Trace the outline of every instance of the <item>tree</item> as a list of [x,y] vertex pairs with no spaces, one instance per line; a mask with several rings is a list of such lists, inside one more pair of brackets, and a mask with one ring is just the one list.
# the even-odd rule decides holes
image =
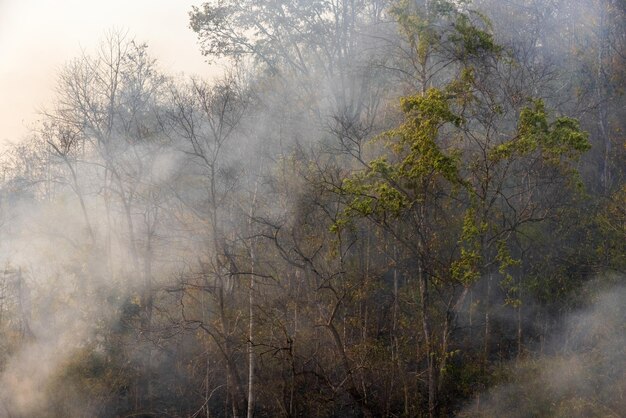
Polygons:
[[[469,68],[461,79],[442,90],[432,88],[422,93],[402,99],[401,105],[405,121],[399,128],[384,133],[386,152],[366,162],[364,169],[345,179],[341,189],[347,200],[343,218],[336,225],[339,231],[358,218],[367,218],[377,227],[388,232],[413,262],[412,272],[418,282],[421,325],[426,351],[428,382],[428,409],[431,416],[438,415],[437,393],[448,356],[449,333],[454,321],[454,312],[463,302],[468,287],[484,274],[490,275],[493,264],[503,275],[514,262],[507,248],[511,236],[521,231],[525,223],[543,220],[555,209],[554,202],[548,195],[532,196],[541,189],[571,185],[571,163],[590,147],[576,120],[562,117],[549,123],[542,101],[536,101],[521,110],[517,126],[506,141],[501,140],[507,126],[498,126],[502,112],[485,98],[486,91],[479,89],[481,80]],[[439,304],[431,299],[433,293],[453,296]],[[455,296],[455,291],[441,291],[453,285],[463,285],[465,291]],[[436,317],[444,318],[442,330],[438,336],[434,330]],[[497,137],[488,134],[491,130],[502,130]],[[485,103],[493,114],[484,115]],[[480,125],[486,116],[489,125]],[[476,153],[485,157],[481,160],[476,158]],[[517,184],[519,177],[525,183]],[[489,331],[486,321],[486,338]]]
[[[183,275],[179,290],[188,293],[191,303],[196,297],[210,300],[207,312],[199,312],[199,318],[182,312],[184,324],[201,328],[211,337],[223,357],[226,369],[228,393],[234,416],[242,416],[246,408],[246,398],[238,368],[240,328],[238,318],[239,308],[237,299],[239,268],[233,236],[236,230],[235,201],[240,179],[240,169],[235,163],[233,153],[242,120],[245,114],[248,99],[246,91],[231,77],[213,86],[195,79],[185,86],[171,86],[172,106],[166,117],[174,135],[182,140],[180,146],[189,164],[188,169],[181,172],[179,181],[186,180],[181,185],[186,194],[178,194],[189,220],[184,225],[191,231],[202,225],[203,232],[200,236],[205,243],[202,253],[198,257],[199,265],[194,267],[188,278]],[[185,184],[193,184],[197,181],[201,191],[185,190]]]
[[296,98],[299,112],[304,112],[315,129],[314,133],[321,136],[329,132],[341,142],[332,147],[340,146],[343,152],[351,153],[371,131],[385,86],[384,78],[380,76],[380,62],[384,60],[384,36],[390,25],[385,22],[388,0],[281,1],[241,1],[208,2],[199,7],[194,7],[191,13],[191,28],[197,33],[203,53],[209,57],[226,57],[236,63],[249,57],[257,67],[260,78],[279,91],[282,100]]

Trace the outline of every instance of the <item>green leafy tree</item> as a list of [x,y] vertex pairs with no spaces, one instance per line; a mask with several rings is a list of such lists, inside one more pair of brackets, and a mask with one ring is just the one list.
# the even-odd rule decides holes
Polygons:
[[[453,309],[461,304],[469,287],[485,274],[491,274],[493,267],[507,279],[507,270],[517,263],[508,250],[512,236],[521,231],[525,224],[544,220],[554,209],[554,200],[548,193],[560,187],[576,188],[576,173],[572,165],[589,147],[586,135],[575,120],[563,117],[550,121],[541,100],[534,101],[520,111],[517,125],[506,140],[495,141],[492,137],[484,136],[476,122],[480,98],[475,86],[476,79],[468,72],[463,80],[451,84],[445,89],[432,89],[400,100],[405,122],[397,128],[384,133],[376,141],[386,141],[382,156],[369,159],[364,169],[346,178],[340,188],[346,199],[343,216],[335,225],[335,230],[340,231],[360,218],[366,218],[391,235],[411,259],[419,290],[420,317],[427,359],[429,414],[437,415],[437,396],[448,355],[448,345]],[[454,285],[466,289],[444,302],[433,302],[433,293],[455,295]],[[481,161],[474,158],[477,151],[486,157]],[[436,318],[445,318],[438,327]],[[439,237],[443,230],[447,238]]]

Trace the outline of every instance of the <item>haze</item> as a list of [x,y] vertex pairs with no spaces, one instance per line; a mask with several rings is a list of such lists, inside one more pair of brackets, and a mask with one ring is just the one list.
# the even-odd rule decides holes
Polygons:
[[208,418],[355,418],[622,417],[626,407],[626,156],[626,0],[199,0],[195,1],[0,1],[0,418],[165,417]]
[[167,72],[205,75],[211,70],[199,51],[195,35],[188,27],[188,14],[192,6],[201,2],[188,0],[110,0],[106,2],[73,0],[0,0],[0,124],[2,128],[0,143],[15,142],[26,135],[37,118],[38,110],[46,106],[53,97],[56,74],[65,62],[80,54],[81,50],[90,50],[102,39],[105,32],[114,28],[128,30],[128,35],[139,41],[148,43],[151,55],[157,58],[162,69]]

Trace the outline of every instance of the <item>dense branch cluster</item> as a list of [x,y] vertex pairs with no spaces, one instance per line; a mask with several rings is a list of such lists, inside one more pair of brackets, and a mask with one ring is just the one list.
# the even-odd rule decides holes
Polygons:
[[4,154],[0,187],[0,231],[4,269],[0,274],[0,417],[157,417],[268,417],[619,416],[625,405],[623,280],[626,268],[626,169],[624,83],[626,79],[626,9],[615,0],[564,1],[216,0],[194,8],[189,15],[204,55],[230,62],[232,70],[212,81],[163,75],[146,45],[113,31],[97,50],[70,61],[58,76],[56,99],[30,137]]

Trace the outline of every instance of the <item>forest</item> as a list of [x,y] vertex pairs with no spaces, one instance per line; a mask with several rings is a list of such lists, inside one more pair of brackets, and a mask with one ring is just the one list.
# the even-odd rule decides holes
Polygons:
[[26,138],[0,155],[0,418],[55,417],[587,417],[621,418],[626,408],[626,1],[618,0],[209,0],[189,11],[189,24],[208,63],[222,63],[223,74],[205,79],[164,73],[147,45],[127,31],[111,30],[97,47],[69,60],[56,76],[55,99]]

